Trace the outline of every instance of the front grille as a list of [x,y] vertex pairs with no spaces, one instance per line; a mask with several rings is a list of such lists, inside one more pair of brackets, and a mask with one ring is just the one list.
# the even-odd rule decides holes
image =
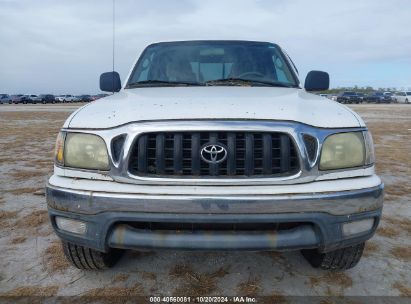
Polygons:
[[[143,176],[198,178],[199,177],[211,178],[220,177],[235,178],[259,176],[289,176],[299,171],[299,163],[296,148],[289,135],[281,133],[265,132],[163,132],[161,133],[146,133],[139,136],[131,150],[129,166],[129,172],[134,175]],[[201,155],[202,149],[212,145],[225,148],[226,156],[220,163],[207,163]]]

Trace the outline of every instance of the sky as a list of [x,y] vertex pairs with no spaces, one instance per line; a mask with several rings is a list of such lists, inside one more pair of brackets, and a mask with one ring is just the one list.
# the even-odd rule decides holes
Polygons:
[[[411,88],[411,0],[378,0],[207,0],[116,0],[116,11],[115,68],[120,74],[123,82],[141,51],[150,43],[161,41],[215,39],[232,39],[276,42],[288,53],[298,67],[301,82],[309,70],[324,70],[330,74],[331,87],[360,86]],[[16,93],[93,94],[99,92],[99,74],[112,69],[112,0],[34,0],[0,0],[0,93]]]

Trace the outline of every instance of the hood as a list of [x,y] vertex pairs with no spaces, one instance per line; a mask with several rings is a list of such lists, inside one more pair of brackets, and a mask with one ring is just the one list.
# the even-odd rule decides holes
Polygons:
[[116,94],[90,103],[73,113],[66,122],[64,127],[75,128],[86,128],[101,129],[114,127],[132,122],[160,120],[209,119],[238,119],[295,121],[318,127],[327,128],[360,127],[364,125],[360,117],[347,107],[323,97],[308,93],[301,89],[262,87],[241,87],[215,86],[213,87],[157,87],[129,89],[123,90]]

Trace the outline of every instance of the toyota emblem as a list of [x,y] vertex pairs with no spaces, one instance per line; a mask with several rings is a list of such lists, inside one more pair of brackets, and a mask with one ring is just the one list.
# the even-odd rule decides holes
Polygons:
[[227,157],[227,150],[223,145],[219,144],[207,144],[202,147],[201,152],[201,156],[202,160],[208,163],[213,164],[217,164],[223,162]]

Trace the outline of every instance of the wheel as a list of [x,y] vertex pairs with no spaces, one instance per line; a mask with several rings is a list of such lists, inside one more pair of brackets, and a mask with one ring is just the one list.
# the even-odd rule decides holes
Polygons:
[[330,252],[324,253],[319,253],[317,249],[301,250],[302,254],[309,263],[315,268],[319,268],[325,270],[333,270],[337,271],[342,270],[346,270],[352,268],[357,265],[362,255],[365,243],[364,242],[359,244],[352,246],[335,250]]
[[408,105],[409,101],[408,98],[407,100],[406,98],[405,103],[407,103]]
[[111,267],[118,261],[122,254],[122,250],[115,249],[111,249],[109,252],[105,253],[92,249],[82,246],[73,244],[68,242],[62,241],[63,248],[65,256],[70,262],[73,265],[79,269],[86,270],[98,270],[107,269]]
[[43,100],[42,103],[45,104],[46,104],[46,101]]

